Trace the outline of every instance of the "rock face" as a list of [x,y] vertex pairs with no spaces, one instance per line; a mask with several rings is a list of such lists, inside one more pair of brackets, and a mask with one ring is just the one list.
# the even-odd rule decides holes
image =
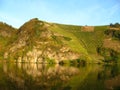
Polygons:
[[18,37],[9,47],[9,49],[5,52],[4,57],[5,59],[10,58],[14,59],[18,62],[30,62],[47,63],[51,61],[51,62],[58,63],[62,60],[74,60],[79,58],[80,56],[80,54],[71,50],[64,42],[66,40],[65,37],[59,34],[52,31],[48,30],[48,28],[53,26],[54,25],[41,21],[40,21],[37,19],[33,19],[26,23],[21,27],[20,28],[17,33]]

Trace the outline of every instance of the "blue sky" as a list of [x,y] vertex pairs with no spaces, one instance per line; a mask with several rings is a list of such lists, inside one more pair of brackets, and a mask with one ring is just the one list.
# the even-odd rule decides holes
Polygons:
[[45,21],[52,22],[67,24],[82,25],[103,25],[111,23],[119,22],[120,24],[120,0],[0,0],[0,21],[6,22],[7,23],[13,26],[18,28],[19,27],[27,21],[31,19],[32,18],[38,18]]

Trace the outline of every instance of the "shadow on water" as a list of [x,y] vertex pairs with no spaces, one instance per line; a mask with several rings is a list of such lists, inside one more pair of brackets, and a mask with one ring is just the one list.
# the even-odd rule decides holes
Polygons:
[[90,65],[82,64],[84,65],[80,64],[74,66],[73,64],[68,66],[69,65],[65,65],[53,64],[54,65],[44,64],[26,63],[0,63],[0,90],[89,90],[120,90],[120,65],[107,65],[89,64]]

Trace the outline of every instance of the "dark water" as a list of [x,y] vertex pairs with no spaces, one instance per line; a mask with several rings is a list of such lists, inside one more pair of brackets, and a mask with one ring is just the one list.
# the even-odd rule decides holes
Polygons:
[[120,65],[99,65],[95,64],[89,65],[79,65],[73,66],[63,65],[65,66],[57,65],[46,65],[30,63],[18,63],[20,64],[12,63],[0,63],[0,90],[120,90]]

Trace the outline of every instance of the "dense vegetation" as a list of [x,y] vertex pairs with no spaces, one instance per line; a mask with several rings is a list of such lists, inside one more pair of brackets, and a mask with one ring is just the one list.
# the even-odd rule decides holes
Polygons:
[[120,41],[120,24],[118,23],[114,23],[116,24],[110,24],[109,28],[106,30],[104,32],[106,36],[106,40],[104,40],[104,44],[100,47],[97,48],[97,52],[104,57],[104,61],[107,62],[114,62],[112,61],[117,62],[118,59],[119,61],[120,57],[120,48],[119,47],[120,43],[119,39]]

